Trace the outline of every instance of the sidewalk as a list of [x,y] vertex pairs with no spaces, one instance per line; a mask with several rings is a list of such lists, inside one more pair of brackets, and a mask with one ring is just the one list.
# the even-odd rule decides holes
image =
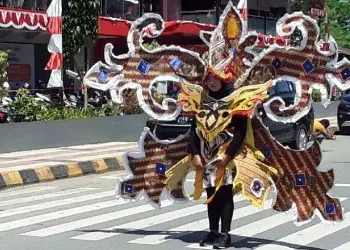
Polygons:
[[53,180],[63,178],[74,177],[92,173],[99,173],[111,170],[122,170],[121,156],[127,151],[137,151],[137,142],[113,142],[111,143],[106,143],[86,145],[35,150],[29,151],[25,151],[0,154],[0,188],[17,185],[27,184]]

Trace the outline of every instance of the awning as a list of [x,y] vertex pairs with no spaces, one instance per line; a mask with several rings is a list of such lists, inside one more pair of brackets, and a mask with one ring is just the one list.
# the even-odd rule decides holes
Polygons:
[[[200,30],[212,31],[216,26],[209,24],[198,23],[190,21],[170,21],[165,23],[165,29],[162,36],[171,36],[182,35],[199,37]],[[100,17],[99,19],[98,28],[99,26],[98,33],[99,35],[105,37],[126,37],[130,28],[131,22],[126,20],[107,17]]]
[[[199,34],[201,30],[209,31],[213,31],[216,26],[214,25],[194,22],[192,21],[179,20],[177,21],[173,21],[165,22],[165,29],[162,35],[162,41],[166,43],[177,42],[181,41],[183,43],[191,44],[191,41],[199,40]],[[98,25],[99,27],[98,32],[99,36],[111,38],[116,37],[126,37],[130,28],[131,22],[126,20],[106,17],[100,17]],[[273,44],[277,44],[281,46],[289,45],[290,41],[282,37],[258,34],[258,40],[259,38],[258,46],[262,48]]]
[[28,10],[16,9],[0,8],[0,27],[3,28],[8,28],[10,27],[16,29],[41,30],[44,31],[46,30],[47,21],[47,17],[45,12],[33,11]]

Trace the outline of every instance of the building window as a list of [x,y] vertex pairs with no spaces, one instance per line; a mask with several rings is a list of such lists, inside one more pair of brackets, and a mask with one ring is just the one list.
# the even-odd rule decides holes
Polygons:
[[25,9],[35,10],[46,11],[51,2],[51,0],[0,0],[0,7],[14,8]]
[[156,13],[160,13],[161,7],[160,0],[143,0],[143,7],[144,13],[151,12]]
[[105,16],[123,19],[130,20],[134,20],[138,18],[139,16],[139,1],[131,0],[102,0],[101,4],[102,8],[102,15]]

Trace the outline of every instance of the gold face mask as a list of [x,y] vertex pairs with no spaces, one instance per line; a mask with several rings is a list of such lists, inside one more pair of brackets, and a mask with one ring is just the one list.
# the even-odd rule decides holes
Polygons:
[[218,136],[228,126],[231,121],[232,117],[229,109],[230,107],[230,103],[222,101],[203,101],[201,104],[196,116],[197,123],[197,127],[201,134],[204,139],[210,142],[214,140],[216,136]]

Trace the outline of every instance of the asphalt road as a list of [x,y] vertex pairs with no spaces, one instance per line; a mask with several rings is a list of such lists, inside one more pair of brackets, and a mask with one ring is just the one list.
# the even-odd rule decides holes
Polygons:
[[[64,250],[112,250],[121,249],[136,250],[143,249],[147,250],[160,249],[189,249],[198,248],[197,241],[204,236],[207,229],[207,221],[206,208],[203,204],[190,202],[174,205],[164,202],[165,206],[161,209],[155,209],[145,201],[133,203],[125,203],[114,198],[115,175],[123,173],[112,172],[102,175],[94,175],[52,182],[9,189],[0,192],[0,250],[32,250],[37,249]],[[317,217],[310,223],[300,227],[294,226],[292,213],[282,214],[277,214],[269,208],[259,210],[251,206],[245,201],[241,201],[240,196],[236,197],[234,219],[232,223],[233,245],[238,249],[315,249],[349,249],[350,221],[350,175],[349,171],[350,157],[348,148],[350,137],[338,136],[337,141],[324,141],[323,146],[324,157],[320,169],[335,168],[336,186],[331,190],[331,194],[336,197],[342,197],[345,215],[345,221],[336,225],[330,225],[320,224]],[[186,193],[190,193],[193,186],[193,177],[189,177],[186,187]],[[338,246],[348,243],[342,247]]]

